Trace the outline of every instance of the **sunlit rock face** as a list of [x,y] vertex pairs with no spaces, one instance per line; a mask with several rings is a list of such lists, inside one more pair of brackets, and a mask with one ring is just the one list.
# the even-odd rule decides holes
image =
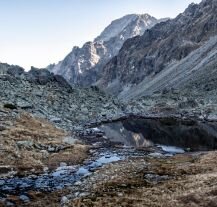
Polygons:
[[147,14],[142,15],[132,14],[123,17],[112,22],[94,41],[85,43],[82,48],[74,47],[70,53],[66,56],[64,60],[60,62],[56,65],[52,65],[48,66],[48,69],[55,74],[62,75],[70,84],[75,85],[84,86],[88,86],[96,82],[96,81],[101,75],[101,70],[106,63],[117,54],[127,39],[134,37],[138,35],[142,35],[145,31],[153,26],[157,23],[166,20],[164,19],[159,20]]
[[120,122],[116,122],[103,125],[101,128],[105,131],[106,135],[110,139],[115,142],[119,142],[128,146],[142,147],[146,147],[155,144],[181,147],[193,151],[202,150],[217,149],[217,123],[211,122],[203,122],[188,120],[179,120],[167,118],[162,119],[127,119]]

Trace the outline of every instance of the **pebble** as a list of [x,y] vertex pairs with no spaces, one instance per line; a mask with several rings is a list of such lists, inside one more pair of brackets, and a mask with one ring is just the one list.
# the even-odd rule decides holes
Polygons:
[[49,145],[48,152],[55,152],[55,148],[54,147],[50,147]]
[[67,165],[67,163],[63,162],[61,162],[60,165],[60,167],[66,167]]
[[89,173],[88,169],[87,169],[83,167],[79,168],[79,170],[77,172],[78,175],[85,175]]
[[7,201],[6,204],[7,207],[15,206],[15,204],[11,202]]
[[21,195],[20,198],[24,203],[30,202],[29,196],[28,198],[26,195]]
[[89,195],[91,193],[85,192],[82,193],[81,192],[79,196],[81,197],[85,197]]
[[65,196],[64,195],[61,199],[61,204],[65,204],[69,202],[68,198]]
[[78,181],[73,184],[76,186],[80,186],[82,184],[81,181]]
[[149,156],[156,158],[160,158],[164,157],[164,155],[160,153],[150,153]]
[[4,185],[5,183],[5,181],[4,180],[0,180],[0,186]]

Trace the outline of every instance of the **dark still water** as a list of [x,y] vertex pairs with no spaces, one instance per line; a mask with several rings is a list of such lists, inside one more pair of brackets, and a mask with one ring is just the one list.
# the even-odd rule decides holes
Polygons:
[[174,146],[183,148],[187,149],[191,151],[197,151],[210,150],[217,149],[217,123],[211,122],[202,122],[191,120],[179,120],[170,118],[158,119],[137,119],[133,118],[107,124],[101,126],[100,129],[104,131],[107,137],[113,141],[121,143],[127,146],[144,147],[156,144],[170,146]]

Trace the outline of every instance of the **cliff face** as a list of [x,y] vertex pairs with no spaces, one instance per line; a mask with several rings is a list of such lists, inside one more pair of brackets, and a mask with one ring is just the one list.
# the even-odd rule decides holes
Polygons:
[[[123,98],[127,97],[134,98],[137,96],[141,96],[147,93],[162,89],[167,86],[178,86],[178,81],[174,82],[174,76],[179,78],[183,83],[187,80],[186,76],[182,79],[182,75],[192,71],[192,67],[203,61],[208,61],[207,51],[214,55],[215,38],[211,40],[217,33],[217,0],[206,0],[197,5],[198,4],[191,4],[182,14],[178,15],[175,19],[160,23],[145,32],[144,35],[133,38],[126,41],[117,56],[116,56],[104,67],[102,78],[98,81],[97,85],[114,94],[118,94]],[[168,82],[163,85],[161,83],[165,80]],[[194,51],[194,59],[190,58]],[[194,77],[196,78],[197,74],[195,73]],[[151,89],[153,85],[154,90]],[[173,84],[168,83],[173,82]]]
[[128,39],[138,35],[142,35],[146,29],[150,28],[160,21],[165,21],[163,20],[158,20],[151,16],[147,14],[141,15],[131,14],[133,15],[128,15],[121,18],[112,22],[93,42],[86,42],[82,48],[76,47],[73,48],[72,52],[68,54],[64,60],[60,62],[56,65],[52,65],[47,68],[55,74],[62,75],[70,84],[75,85],[84,86],[88,86],[96,82],[100,78],[101,74],[101,70],[106,63],[113,57],[117,55],[124,42]]

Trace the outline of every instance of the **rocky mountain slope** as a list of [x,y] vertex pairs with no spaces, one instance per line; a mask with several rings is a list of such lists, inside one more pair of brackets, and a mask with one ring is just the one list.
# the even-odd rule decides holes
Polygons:
[[33,68],[28,72],[24,72],[24,70],[17,66],[12,66],[5,64],[0,64],[0,104],[3,107],[15,110],[15,111],[19,109],[38,117],[44,118],[52,122],[63,129],[71,130],[86,123],[94,120],[112,117],[120,113],[121,106],[115,99],[108,96],[94,87],[84,89],[72,88],[62,76],[52,74],[46,70],[40,70]]
[[[58,123],[59,126],[64,127],[80,126],[85,123],[113,119],[131,114],[148,117],[176,116],[181,117],[193,117],[204,120],[217,120],[217,98],[216,86],[217,75],[216,71],[217,63],[217,25],[216,21],[217,17],[217,0],[205,0],[198,4],[191,4],[184,12],[174,19],[163,22],[158,24],[151,29],[146,31],[143,36],[138,36],[134,38],[127,40],[124,44],[118,55],[113,58],[105,67],[103,77],[99,80],[97,85],[114,94],[118,94],[123,103],[105,94],[93,86],[89,88],[73,88],[59,75],[54,75],[46,70],[39,70],[32,68],[31,72],[25,73],[21,67],[4,64],[0,65],[0,70],[3,75],[0,76],[1,86],[1,94],[0,101],[4,104],[11,104],[18,108],[22,108],[36,115]],[[97,37],[97,41],[103,42],[112,35],[117,33],[114,22],[111,27],[111,32],[106,32]]]
[[[150,95],[154,92],[173,87],[177,89],[185,87],[192,84],[202,77],[205,81],[210,74],[215,73],[216,65],[216,52],[217,48],[216,44],[217,26],[217,0],[205,0],[198,4],[192,4],[181,14],[174,19],[160,23],[145,32],[144,35],[127,40],[124,44],[118,55],[113,58],[103,69],[104,73],[102,77],[98,82],[97,85],[105,88],[105,90],[114,94],[119,94],[119,97],[127,101],[146,95]],[[210,73],[207,72],[207,68],[209,68]]]
[[73,48],[72,52],[69,53],[64,60],[60,62],[56,65],[52,65],[48,66],[48,69],[55,74],[62,75],[69,83],[73,85],[88,86],[95,82],[100,77],[101,73],[101,69],[110,59],[116,55],[126,40],[135,36],[143,34],[145,30],[150,28],[160,21],[165,21],[165,19],[158,20],[155,18],[147,14],[141,15],[131,14],[133,15],[128,15],[114,21],[92,42],[88,42],[84,44],[82,48],[76,47]]

